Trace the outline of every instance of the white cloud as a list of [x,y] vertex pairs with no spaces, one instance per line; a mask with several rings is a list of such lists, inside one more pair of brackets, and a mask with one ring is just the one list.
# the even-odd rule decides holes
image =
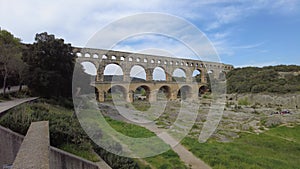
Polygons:
[[[25,42],[32,42],[36,33],[46,31],[64,39],[68,42],[70,42],[75,46],[84,46],[93,35],[100,29],[114,21],[122,17],[143,12],[160,12],[173,14],[184,18],[197,25],[198,28],[203,28],[207,31],[214,45],[220,54],[232,55],[237,45],[233,45],[229,38],[234,29],[227,32],[220,29],[225,25],[235,23],[250,16],[260,11],[266,11],[271,13],[288,14],[293,14],[299,10],[299,0],[280,0],[276,1],[270,0],[266,0],[252,1],[248,0],[244,1],[236,0],[206,0],[196,1],[192,0],[175,2],[171,0],[167,0],[139,1],[140,0],[122,1],[112,0],[108,1],[90,0],[84,1],[62,0],[54,1],[46,0],[42,1],[36,0],[16,0],[10,1],[0,0],[0,15],[1,27],[10,31]],[[180,56],[191,57],[193,53],[188,53],[185,45],[177,45],[171,41],[154,41],[150,39],[145,39],[150,41],[149,43],[145,42],[135,46],[134,47],[129,45],[117,46],[121,49],[136,50],[136,46],[138,50],[150,48],[158,48],[169,51],[175,55]],[[214,52],[211,48],[209,44],[202,44],[195,41],[191,47],[195,48],[196,45],[200,45],[198,52],[210,54]],[[183,28],[179,28],[173,25],[173,29],[169,32],[177,32],[181,35],[183,39],[188,39],[193,36],[193,31],[189,34],[180,34],[180,32],[185,32]],[[108,38],[102,37],[104,39],[112,39],[122,33],[118,28],[107,33]],[[132,30],[129,31],[133,31],[140,25],[135,25],[133,20]],[[152,24],[142,26],[153,28]],[[252,47],[251,45],[238,46],[241,47]],[[156,30],[162,29],[158,24]]]

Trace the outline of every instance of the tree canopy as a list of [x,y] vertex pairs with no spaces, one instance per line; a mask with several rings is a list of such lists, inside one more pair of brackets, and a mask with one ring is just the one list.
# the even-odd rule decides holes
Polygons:
[[27,50],[24,53],[23,59],[29,66],[29,73],[26,81],[28,86],[33,92],[38,94],[43,97],[72,97],[72,77],[74,66],[75,61],[75,57],[72,52],[72,48],[70,44],[65,44],[63,39],[58,39],[53,35],[49,35],[45,31],[44,33],[36,34],[35,41],[33,45],[29,45]]
[[[4,96],[5,94],[8,80],[10,80],[14,82],[15,83],[21,83],[22,80],[21,75],[25,67],[25,66],[21,59],[22,53],[21,48],[22,46],[20,42],[21,41],[20,39],[15,37],[9,32],[5,30],[0,30],[0,64],[1,78],[0,80],[2,83],[3,91]],[[10,79],[8,78],[12,77],[15,79]]]

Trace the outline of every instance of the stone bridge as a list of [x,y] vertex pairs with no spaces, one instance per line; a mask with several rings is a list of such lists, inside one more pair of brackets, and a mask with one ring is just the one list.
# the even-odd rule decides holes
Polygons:
[[[98,99],[101,102],[105,101],[111,93],[120,93],[121,98],[129,102],[134,101],[134,94],[137,89],[143,88],[146,93],[147,100],[152,101],[158,100],[158,93],[162,90],[168,100],[174,100],[178,98],[187,99],[187,98],[194,99],[198,98],[199,94],[205,90],[206,90],[208,84],[207,81],[208,77],[221,80],[225,80],[225,76],[227,72],[233,69],[232,65],[220,63],[188,59],[159,56],[145,54],[124,52],[117,51],[86,48],[74,48],[73,52],[77,57],[77,62],[81,63],[85,62],[89,62],[93,64],[97,71],[95,79],[95,88],[97,89]],[[104,71],[106,67],[111,64],[117,65],[122,69],[123,75],[118,77],[114,76],[109,80],[105,79]],[[142,68],[147,77],[143,80],[134,81],[130,75],[134,66],[138,66]],[[165,74],[165,80],[154,80],[153,77],[154,70],[158,68],[163,70]],[[185,76],[179,80],[179,79],[174,76],[174,72],[178,69],[184,72]],[[193,76],[194,71],[200,72],[197,77]]]

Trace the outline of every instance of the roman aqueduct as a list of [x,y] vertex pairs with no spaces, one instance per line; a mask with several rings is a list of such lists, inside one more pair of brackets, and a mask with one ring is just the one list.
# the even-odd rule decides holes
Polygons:
[[[170,57],[150,55],[146,54],[134,53],[116,51],[85,48],[75,48],[73,52],[77,55],[77,62],[81,63],[86,62],[92,63],[95,67],[97,71],[95,78],[94,86],[97,90],[97,98],[100,102],[104,102],[110,93],[119,92],[123,100],[131,103],[135,98],[134,92],[138,89],[142,88],[146,91],[145,98],[150,101],[154,101],[158,100],[158,93],[162,91],[168,100],[174,100],[179,98],[184,99],[197,99],[203,90],[207,90],[208,81],[207,77],[225,81],[225,74],[229,71],[233,69],[232,65],[220,63]],[[112,64],[119,66],[122,70],[123,76],[111,76],[109,80],[104,74],[106,67]],[[135,65],[143,69],[145,75],[146,75],[145,79],[139,80],[134,80],[131,76],[132,70]],[[154,80],[153,75],[156,69],[162,69],[166,77],[162,80]],[[174,72],[179,70],[185,73],[185,77],[181,79],[174,77]],[[198,72],[197,77],[193,76],[195,70]]]

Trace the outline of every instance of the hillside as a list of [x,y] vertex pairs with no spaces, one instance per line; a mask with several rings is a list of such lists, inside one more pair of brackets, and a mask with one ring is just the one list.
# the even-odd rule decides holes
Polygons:
[[256,67],[252,67],[238,68],[231,71],[227,74],[227,93],[259,93],[263,92],[276,93],[291,93],[300,91],[300,66],[292,65],[279,65],[277,66],[271,66],[260,68]]

